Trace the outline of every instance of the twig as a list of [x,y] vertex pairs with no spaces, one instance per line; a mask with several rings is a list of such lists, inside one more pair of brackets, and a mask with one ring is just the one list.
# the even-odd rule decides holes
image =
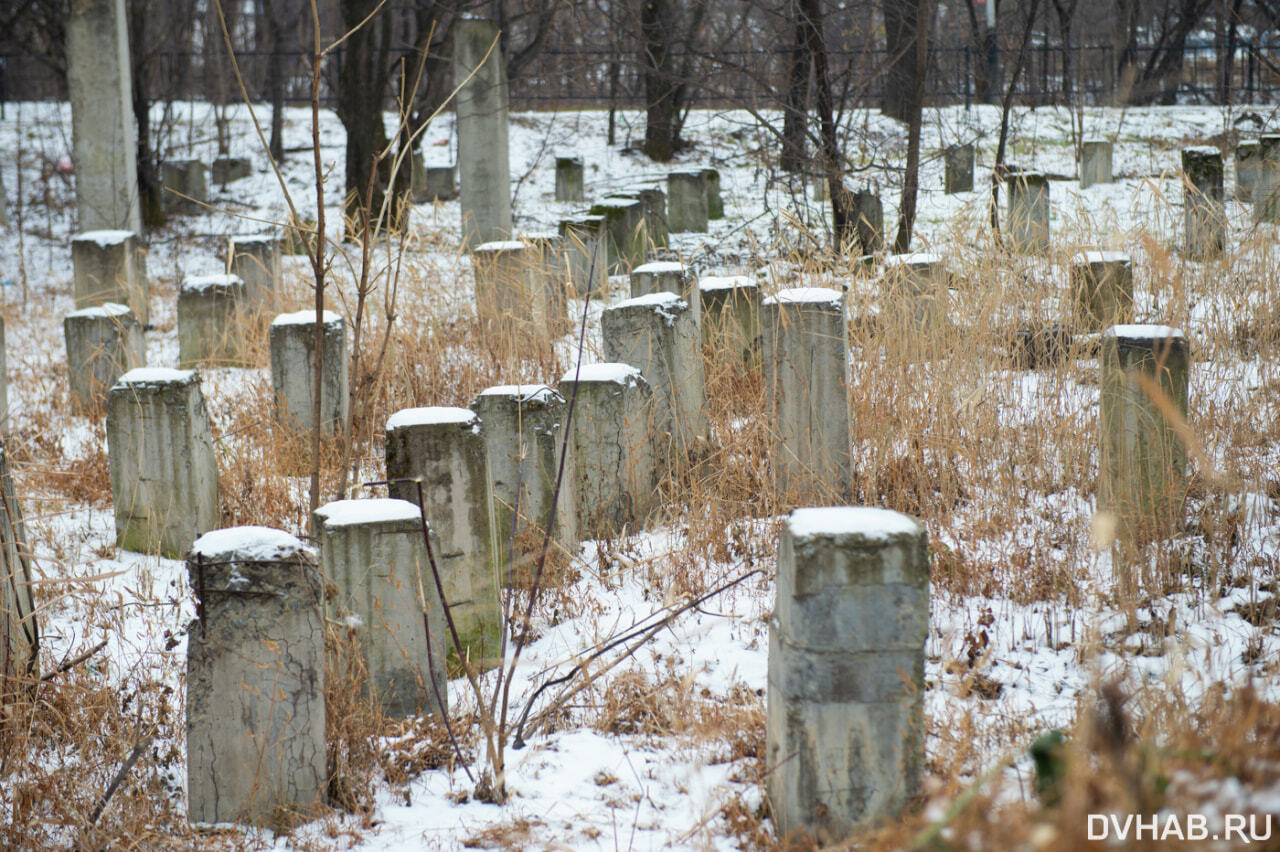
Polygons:
[[82,663],[107,646],[108,640],[103,640],[98,644],[74,658],[61,664],[55,669],[47,673],[41,677],[41,682],[47,682]]
[[111,799],[127,775],[131,770],[154,737],[154,731],[146,736],[135,745],[109,785],[99,799],[88,821],[88,828],[92,828],[100,817]]

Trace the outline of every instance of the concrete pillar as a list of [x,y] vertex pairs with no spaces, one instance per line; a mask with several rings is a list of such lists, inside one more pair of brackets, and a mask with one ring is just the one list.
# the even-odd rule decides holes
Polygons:
[[724,207],[721,193],[720,175],[717,169],[707,168],[702,170],[706,179],[708,207],[708,220],[718,220],[724,218]]
[[838,844],[856,830],[898,815],[919,790],[923,759],[924,648],[930,621],[928,542],[924,526],[908,516],[875,507],[799,508],[789,515],[779,541],[776,601],[770,625],[766,733],[767,790],[778,836],[799,839],[805,834],[822,846]]
[[217,526],[219,514],[217,471],[209,419],[197,371],[139,367],[124,374],[108,392],[106,425],[110,476],[118,545],[125,550],[182,558],[196,538]]
[[241,351],[243,340],[239,314],[245,298],[245,284],[239,277],[234,275],[209,275],[184,278],[179,288],[177,307],[179,366],[185,370],[202,362],[224,366],[245,364]]
[[415,150],[411,161],[412,175],[411,173],[412,199],[414,203],[431,203],[437,201],[449,201],[457,198],[456,173],[456,166],[425,166],[421,152]]
[[1205,146],[1183,149],[1182,154],[1182,165],[1184,176],[1183,196],[1185,249],[1190,256],[1199,258],[1215,256],[1221,253],[1225,245],[1224,172],[1221,153],[1216,147]]
[[669,226],[667,218],[666,199],[665,193],[659,187],[647,187],[635,191],[634,195],[641,200],[644,210],[646,245],[646,251],[668,247],[668,238]]
[[535,304],[545,305],[547,327],[553,337],[558,337],[577,327],[577,319],[569,317],[568,302],[570,284],[564,240],[556,233],[527,234],[525,240],[534,251],[533,280],[536,295]]
[[1254,203],[1254,222],[1280,223],[1280,134],[1261,134],[1258,144],[1258,165],[1252,194]]
[[208,191],[207,168],[202,161],[194,159],[168,160],[162,165],[162,182],[164,189],[163,199],[166,210],[199,213],[211,212],[202,204],[208,200]]
[[[448,709],[447,682],[445,671],[445,620],[423,536],[422,520],[418,505],[403,500],[376,498],[332,501],[316,510],[315,536],[318,540],[324,577],[338,588],[338,598],[331,604],[339,620],[351,615],[359,650],[366,665],[368,694],[388,717],[398,718]],[[439,540],[433,533],[432,550],[441,569]]]
[[478,318],[498,333],[517,332],[538,339],[563,334],[569,326],[562,276],[549,274],[544,264],[545,252],[531,242],[510,240],[485,243],[474,248],[471,253]]
[[293,536],[279,530],[250,526],[216,530],[198,538],[187,557],[187,572],[197,600],[197,617],[187,632],[186,727],[189,820],[198,823],[241,823],[283,829],[316,815],[323,807],[328,778],[325,732],[323,583],[313,552]]
[[1014,250],[1027,254],[1047,253],[1050,245],[1050,188],[1047,178],[1041,173],[1010,165],[1006,170],[1005,183],[1008,195],[1008,219],[1007,234]]
[[281,248],[279,236],[271,234],[237,235],[229,238],[227,252],[227,273],[238,276],[244,283],[245,290],[243,307],[247,312],[272,311],[277,309],[281,301]]
[[697,280],[691,270],[680,262],[670,261],[651,261],[634,268],[630,274],[630,293],[633,298],[654,293],[673,293],[688,301],[691,306],[696,304]]
[[668,175],[668,223],[671,232],[706,232],[708,227],[707,176],[703,170],[687,172],[673,172]]
[[917,327],[934,327],[946,322],[948,317],[947,298],[949,279],[942,257],[929,251],[888,255],[884,260],[884,285],[882,292],[887,310],[883,311],[884,317],[906,322]]
[[510,173],[508,142],[508,89],[501,48],[496,44],[500,30],[494,21],[462,16],[456,21],[453,29],[454,49],[454,79],[460,85],[455,104],[458,138],[458,163],[461,186],[462,243],[465,250],[487,242],[509,239],[513,233],[511,209]]
[[228,183],[248,177],[253,173],[252,164],[248,158],[220,156],[214,159],[211,170],[211,176],[212,182],[224,188]]
[[1109,140],[1086,140],[1081,143],[1080,164],[1080,185],[1082,189],[1086,189],[1096,184],[1113,182],[1112,168],[1113,144]]
[[792,505],[847,499],[853,486],[848,401],[848,355],[842,293],[824,288],[785,289],[761,302],[761,318],[767,416],[773,421],[770,460],[777,489],[784,503]]
[[[275,419],[295,432],[309,433],[314,422],[315,311],[307,310],[278,316],[271,324],[269,334],[272,382],[275,401]],[[349,406],[348,369],[345,324],[342,318],[333,312],[325,311],[323,315],[323,347],[321,391],[321,431],[331,434],[346,422]]]
[[1181,331],[1163,326],[1145,325],[1116,325],[1106,331],[1102,338],[1099,414],[1100,441],[1098,509],[1116,514],[1118,538],[1123,542],[1140,544],[1174,534],[1181,524],[1187,490],[1185,445],[1140,377],[1150,380],[1164,394],[1161,402],[1177,411],[1185,420],[1188,409],[1189,348]]
[[953,194],[972,191],[975,156],[975,148],[972,142],[966,144],[948,146],[944,152],[944,189],[946,194]]
[[655,462],[651,431],[653,392],[638,369],[625,363],[586,364],[565,374],[559,382],[560,395],[569,400],[576,393],[569,446],[575,462],[579,533],[585,538],[608,538],[643,528],[654,507]]
[[1073,256],[1070,267],[1069,278],[1074,325],[1079,330],[1089,332],[1101,331],[1117,323],[1130,322],[1133,316],[1133,276],[1131,260],[1127,252],[1089,251]]
[[142,224],[139,211],[136,160],[136,143],[132,105],[131,62],[124,0],[81,0],[71,5],[66,24],[67,81],[72,113],[72,142],[79,230],[84,231],[115,229],[140,233]]
[[759,286],[755,280],[747,276],[703,277],[698,283],[701,312],[701,344],[716,353],[722,352],[731,357],[740,357],[745,361],[759,364],[760,348],[760,312],[761,296]]
[[568,156],[555,158],[555,200],[562,202],[580,202],[585,200],[584,179],[584,165],[581,157]]
[[127,304],[145,327],[149,322],[149,285],[144,258],[136,233],[122,230],[102,230],[80,233],[72,237],[71,245],[74,274],[75,305],[78,309],[111,302]]
[[855,234],[862,255],[868,255],[883,249],[884,243],[883,208],[879,196],[868,190],[861,190],[852,194],[851,211],[855,221]]
[[608,238],[604,230],[604,216],[586,216],[573,219],[560,220],[558,229],[562,239],[569,279],[577,296],[584,297],[589,290],[594,298],[602,298],[607,291],[609,258]]
[[31,553],[21,507],[10,470],[5,443],[0,441],[0,525],[0,683],[3,687],[0,703],[6,717],[0,723],[0,729],[8,733],[19,714],[9,714],[7,705],[16,697],[21,701],[40,677],[39,647],[40,643],[39,617],[33,603],[34,578],[31,568]]
[[63,323],[67,362],[70,399],[73,411],[84,413],[100,411],[105,403],[107,392],[125,372],[142,366],[145,362],[145,342],[142,328],[128,307],[117,303],[110,303],[77,311],[66,316]]
[[688,453],[706,441],[709,433],[704,368],[700,351],[700,332],[689,303],[672,292],[658,292],[631,299],[605,309],[600,317],[605,359],[637,367],[652,390],[654,406],[653,431],[664,439],[658,450],[664,457]]
[[[437,559],[447,603],[464,647],[454,650],[477,664],[498,658],[502,623],[499,571],[489,496],[486,450],[478,416],[468,408],[430,407],[399,410],[386,423],[386,467],[388,480],[407,478],[420,480],[428,524],[439,540]],[[391,483],[389,496],[415,504],[419,501],[416,483]]]
[[9,410],[7,380],[7,348],[5,338],[5,331],[4,320],[0,316],[0,435],[7,431]]
[[[518,583],[531,577],[540,552],[545,532],[550,524],[552,541],[547,558],[561,565],[578,550],[574,457],[566,457],[563,483],[553,523],[552,518],[553,497],[561,454],[567,406],[564,396],[544,385],[506,385],[485,389],[470,406],[479,415],[486,447],[500,575]],[[515,535],[514,557],[511,547],[513,528]],[[519,524],[513,523],[518,504]]]
[[602,216],[607,240],[608,274],[624,273],[644,262],[648,243],[643,202],[637,198],[613,196],[596,203],[589,209],[592,215]]
[[1259,143],[1255,141],[1241,141],[1235,148],[1236,172],[1236,187],[1235,200],[1250,204],[1253,200],[1253,190],[1258,181],[1261,170],[1260,151]]

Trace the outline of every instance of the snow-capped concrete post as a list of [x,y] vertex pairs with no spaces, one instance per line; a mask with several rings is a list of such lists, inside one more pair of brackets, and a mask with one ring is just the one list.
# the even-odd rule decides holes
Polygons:
[[1260,156],[1260,147],[1257,140],[1239,142],[1235,150],[1236,174],[1236,186],[1235,199],[1240,202],[1249,203],[1253,201],[1253,191],[1258,179],[1261,169]]
[[198,213],[208,212],[202,203],[208,201],[208,191],[207,168],[202,161],[195,159],[167,160],[162,167],[162,184],[164,188],[163,203],[168,210]]
[[253,172],[252,164],[249,158],[220,156],[213,160],[211,171],[211,178],[212,182],[222,187],[231,182],[249,177]]
[[1113,143],[1107,140],[1092,139],[1081,142],[1080,165],[1080,185],[1082,189],[1086,189],[1096,184],[1113,182],[1112,160],[1113,156]]
[[500,30],[494,21],[462,15],[455,23],[453,30],[453,59],[454,79],[460,85],[455,104],[458,139],[458,163],[461,187],[462,245],[465,250],[487,242],[509,239],[513,232],[512,224],[508,131],[508,86],[501,50],[497,45]]
[[565,374],[559,382],[559,393],[568,400],[577,391],[569,445],[575,464],[579,533],[585,538],[611,538],[625,531],[633,532],[644,526],[654,506],[655,460],[650,430],[653,392],[637,368],[621,363],[583,365]]
[[[534,384],[497,386],[483,390],[470,406],[479,415],[486,446],[499,571],[504,583],[510,582],[509,564],[517,581],[531,577],[550,521],[568,407],[565,398],[548,386]],[[578,543],[574,459],[571,453],[565,460],[564,478],[551,531],[552,540],[548,558],[563,563],[565,554],[576,554]],[[513,559],[510,545],[514,527],[516,544]],[[517,501],[520,521],[514,524]]]
[[658,447],[661,457],[685,455],[707,439],[709,432],[707,415],[704,367],[700,351],[700,332],[689,303],[672,292],[657,292],[624,301],[604,309],[600,320],[605,359],[638,368],[652,391],[654,414],[651,425],[654,433],[664,439]]
[[[311,431],[314,415],[315,313],[312,309],[276,316],[269,329],[271,370],[275,404],[274,414],[277,421],[296,432],[303,433]],[[321,430],[331,434],[346,422],[349,406],[348,371],[345,322],[337,313],[325,311],[323,315],[323,347],[321,391]]]
[[654,186],[639,189],[626,195],[632,195],[641,201],[644,209],[646,251],[667,247],[669,230],[666,205],[666,194],[659,188]]
[[[917,327],[937,326],[946,321],[948,315],[947,308],[948,275],[942,257],[928,251],[890,255],[884,259],[884,295],[888,301],[886,315],[900,321],[904,320]],[[918,339],[919,333],[910,335]]]
[[469,408],[429,407],[399,410],[386,423],[386,467],[390,497],[418,504],[417,484],[393,482],[404,478],[420,480],[428,524],[439,539],[439,550],[435,553],[448,606],[463,645],[460,655],[478,664],[496,657],[499,650],[502,618],[497,553],[489,495],[486,451],[480,420]]
[[[124,0],[76,0],[66,20],[66,70],[72,120],[72,142],[79,230],[120,229],[140,234],[142,225],[139,208],[132,89],[132,70]],[[132,306],[145,324],[147,317]]]
[[197,371],[160,368],[138,368],[125,373],[108,392],[106,425],[110,478],[118,544],[122,549],[181,558],[197,537],[216,527],[219,515],[217,469],[210,423]]
[[703,170],[684,172],[673,172],[668,175],[668,224],[672,232],[706,232],[708,219],[707,186],[707,176]]
[[1008,195],[1008,234],[1012,247],[1017,251],[1027,254],[1047,253],[1050,245],[1050,187],[1047,178],[1042,173],[1011,166],[1006,169],[1005,184]]
[[[358,648],[367,668],[367,693],[389,717],[400,718],[421,713],[436,713],[448,707],[445,667],[446,623],[427,552],[420,512],[416,502],[385,498],[337,500],[316,509],[314,528],[320,551],[323,576],[337,586],[338,596],[331,606],[339,619],[350,616],[347,623],[354,626]],[[431,530],[433,552],[440,567],[439,539]]]
[[1216,147],[1204,146],[1184,149],[1181,154],[1184,177],[1183,198],[1185,249],[1190,256],[1202,258],[1220,254],[1225,246],[1226,219],[1224,205],[1224,171],[1221,153]]
[[719,220],[724,218],[724,208],[721,190],[720,173],[715,169],[705,167],[702,171],[705,176],[707,191],[708,213],[708,220]]
[[605,293],[607,286],[609,258],[603,216],[585,216],[580,218],[560,220],[558,227],[562,240],[568,274],[576,295],[583,297],[589,290],[594,298],[599,298]]
[[531,241],[507,240],[484,243],[473,249],[471,255],[474,278],[477,315],[482,323],[501,334],[517,330],[537,340],[561,334],[568,328],[567,303],[562,276],[549,274],[545,262],[547,253]]
[[767,789],[779,838],[808,835],[823,846],[840,842],[856,829],[896,816],[919,790],[923,759],[924,648],[930,621],[928,537],[922,525],[908,516],[876,507],[798,508],[786,519],[779,542],[776,601],[770,624],[766,732]]
[[655,293],[673,293],[685,300],[693,309],[695,320],[700,315],[700,305],[697,299],[697,280],[691,269],[677,261],[652,261],[632,269],[630,276],[630,293],[632,298]]
[[760,349],[760,312],[761,296],[759,284],[748,276],[703,277],[698,281],[699,298],[701,309],[701,344],[715,353],[720,353],[749,362],[759,363]]
[[322,807],[328,780],[325,732],[323,583],[313,552],[292,535],[272,528],[249,526],[212,531],[196,540],[185,562],[197,603],[197,617],[188,630],[186,724],[189,819],[195,823],[242,823],[281,829],[310,818]]
[[1075,327],[1083,331],[1097,332],[1116,324],[1130,321],[1133,316],[1133,276],[1131,260],[1127,253],[1106,251],[1087,251],[1073,257],[1070,265],[1069,280]]
[[644,204],[639,198],[612,196],[595,203],[590,209],[590,214],[603,217],[607,248],[608,274],[623,273],[643,263],[648,245]]
[[542,233],[525,236],[525,240],[533,251],[532,281],[535,295],[534,307],[541,305],[546,315],[535,315],[536,321],[545,321],[552,336],[557,337],[569,332],[572,323],[568,310],[569,274],[565,252],[565,241],[556,233]]
[[112,302],[127,304],[144,327],[149,321],[149,286],[144,255],[140,247],[136,233],[124,230],[100,230],[78,233],[71,241],[74,276],[75,305],[77,309]]
[[142,328],[127,306],[116,303],[107,304],[75,311],[64,318],[64,337],[66,349],[70,398],[73,410],[86,413],[100,410],[105,402],[107,392],[123,373],[142,366],[145,361],[145,342]]
[[775,484],[783,503],[796,504],[848,499],[853,484],[848,401],[848,351],[842,293],[827,288],[798,288],[779,291],[775,296],[764,299],[761,305],[766,412],[772,423],[770,459]]
[[556,201],[565,202],[580,202],[585,200],[584,181],[584,165],[581,157],[569,156],[555,158],[555,188],[554,197]]
[[243,341],[238,317],[245,299],[245,284],[238,276],[220,274],[188,277],[181,282],[178,295],[177,312],[179,355],[179,367],[186,369],[203,362],[224,366],[242,364],[241,346]]
[[944,152],[944,190],[947,195],[973,191],[973,179],[975,159],[975,145],[971,142],[966,144],[948,146]]
[[883,207],[879,196],[868,190],[860,190],[852,193],[850,212],[854,219],[856,239],[862,253],[869,254],[882,250],[884,244]]
[[1261,134],[1258,140],[1257,169],[1252,192],[1255,222],[1280,223],[1280,134]]
[[1188,408],[1189,347],[1181,331],[1164,326],[1144,325],[1116,325],[1106,331],[1102,338],[1099,414],[1100,441],[1098,509],[1115,514],[1118,538],[1125,543],[1142,543],[1174,534],[1182,521],[1186,489],[1186,449],[1176,427],[1165,414],[1173,410],[1185,420]]
[[279,237],[271,234],[239,235],[229,237],[227,251],[227,272],[243,280],[245,289],[243,307],[249,312],[278,309],[281,298],[281,246]]

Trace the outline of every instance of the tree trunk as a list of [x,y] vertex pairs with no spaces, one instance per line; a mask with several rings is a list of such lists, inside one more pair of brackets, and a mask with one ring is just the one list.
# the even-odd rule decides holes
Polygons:
[[667,39],[671,37],[671,8],[668,0],[641,0],[641,55],[646,103],[646,125],[643,150],[648,157],[657,162],[670,162],[676,150],[674,88],[671,70],[671,59],[667,46]]
[[1140,105],[1155,103],[1166,105],[1174,105],[1183,66],[1186,39],[1199,24],[1213,0],[1182,0],[1175,21],[1160,35],[1157,45],[1136,83],[1129,103]]
[[[381,108],[385,81],[385,41],[380,37],[391,17],[383,15],[354,31],[346,40],[339,80],[338,115],[347,133],[345,165],[346,191],[344,205],[345,231],[349,236],[363,233],[366,200],[371,215],[376,216],[384,201],[387,181],[386,168],[380,157],[388,141]],[[348,32],[361,23],[378,5],[377,0],[341,0],[341,9],[344,26]]]
[[789,75],[784,117],[782,147],[780,166],[784,172],[804,172],[807,167],[807,126],[810,91],[811,61],[805,49],[805,31],[793,1],[793,40],[790,52]]
[[908,105],[908,153],[901,198],[899,223],[894,245],[895,253],[906,253],[910,248],[916,211],[920,155],[920,146],[924,93],[927,79],[929,50],[928,45],[933,16],[934,0],[918,0],[915,18],[919,24],[916,28],[916,43],[912,58],[915,64],[913,71],[914,88],[910,93]]
[[261,0],[260,12],[264,21],[268,45],[268,53],[266,75],[266,88],[271,102],[272,110],[269,149],[272,158],[279,162],[283,160],[284,154],[282,137],[284,100],[284,25],[279,11],[271,0]]
[[914,91],[917,65],[915,57],[916,32],[919,28],[918,10],[915,4],[901,0],[881,0],[885,27],[886,66],[885,85],[881,109],[884,115],[906,122],[910,119],[910,100]]
[[[162,227],[166,221],[163,199],[163,193],[156,156],[153,151],[149,116],[150,92],[147,83],[146,53],[139,48],[130,50],[132,89],[132,106],[137,126],[136,165],[140,213],[144,228],[149,230]],[[131,45],[147,44],[146,24],[151,12],[146,3],[130,3],[127,7],[128,36]]]
[[804,31],[804,42],[813,70],[822,146],[822,156],[832,208],[835,247],[838,252],[844,252],[856,242],[856,225],[852,210],[852,198],[844,186],[843,175],[843,161],[837,138],[832,91],[828,71],[828,62],[823,33],[823,20],[820,0],[802,0],[798,19]]

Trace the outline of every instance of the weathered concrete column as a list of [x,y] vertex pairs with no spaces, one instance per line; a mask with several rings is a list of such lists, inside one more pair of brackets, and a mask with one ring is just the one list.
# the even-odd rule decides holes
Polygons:
[[1193,257],[1209,257],[1219,255],[1225,246],[1226,219],[1224,205],[1224,173],[1221,153],[1216,147],[1205,146],[1184,149],[1181,154],[1184,177],[1183,197],[1185,250]]
[[[5,443],[0,439],[0,560],[0,690],[0,708],[6,709],[15,692],[19,698],[30,695],[29,690],[40,678],[40,622],[44,619],[37,613],[33,600],[34,590],[31,553],[22,511],[9,465]],[[0,731],[9,731],[16,720],[8,713],[0,723]]]
[[703,170],[685,172],[673,172],[668,175],[668,224],[671,232],[706,232],[708,220],[707,177]]
[[1235,200],[1249,204],[1254,200],[1253,191],[1261,172],[1260,147],[1258,141],[1241,141],[1235,148],[1236,174],[1236,185]]
[[0,316],[0,436],[7,430],[9,413],[7,379],[7,348],[5,338],[5,331],[4,320]]
[[496,45],[500,29],[494,21],[462,16],[454,23],[454,78],[460,85],[455,104],[458,138],[458,163],[461,186],[462,243],[465,250],[490,241],[509,239],[514,231],[512,225],[508,133],[508,87],[501,51]]
[[[438,714],[441,707],[448,711],[447,680],[445,672],[446,624],[423,536],[421,515],[416,503],[395,499],[376,498],[332,501],[316,510],[315,536],[318,540],[324,577],[338,587],[338,597],[333,606],[339,619],[352,614],[360,654],[367,665],[367,693],[389,717],[398,718],[424,713]],[[439,543],[432,530],[436,565],[440,566]]]
[[149,285],[144,257],[136,233],[123,230],[101,230],[81,233],[74,236],[71,242],[74,277],[75,304],[78,309],[110,302],[127,304],[144,326],[149,322]]
[[197,618],[188,630],[186,720],[189,819],[195,823],[244,823],[282,830],[315,816],[324,804],[328,777],[325,733],[323,584],[314,553],[291,534],[263,527],[247,526],[212,531],[198,538],[187,557],[187,572],[197,600]]
[[701,354],[699,329],[688,302],[673,293],[658,292],[627,300],[605,309],[600,317],[605,359],[637,367],[652,390],[654,409],[652,429],[665,440],[658,450],[664,456],[688,453],[708,439],[709,427],[706,411],[705,375]]
[[781,291],[761,303],[763,362],[766,393],[766,414],[773,423],[770,458],[775,483],[783,502],[792,505],[847,498],[852,486],[852,465],[847,394],[849,366],[842,293],[826,288],[795,288]]
[[603,216],[586,216],[573,219],[566,219],[559,222],[558,229],[562,238],[567,270],[576,296],[585,296],[589,290],[594,298],[600,298],[607,290],[609,257]]
[[245,298],[245,284],[239,277],[234,275],[209,275],[184,278],[179,288],[177,307],[179,366],[185,369],[203,362],[224,366],[244,364],[244,359],[240,353],[243,340],[240,325],[240,311]]
[[[447,603],[464,648],[454,650],[479,665],[498,656],[502,621],[498,557],[489,497],[486,449],[479,417],[468,408],[430,407],[399,410],[386,423],[386,466],[390,496],[417,504],[419,497],[416,483],[394,483],[394,479],[419,479],[429,527],[440,539],[436,555]],[[453,640],[445,635],[450,648]]]
[[249,158],[220,156],[213,160],[211,171],[211,181],[223,187],[228,183],[248,177],[253,173],[252,164]]
[[631,194],[640,199],[644,208],[645,227],[647,243],[645,251],[668,247],[668,237],[669,227],[667,218],[666,195],[661,189],[655,186],[642,188]]
[[164,189],[163,201],[167,210],[199,213],[210,212],[200,203],[208,201],[208,191],[207,168],[202,161],[194,159],[168,160],[162,165],[162,182]]
[[414,151],[411,163],[412,172],[411,176],[412,196],[413,203],[431,203],[437,201],[449,201],[457,198],[456,167],[452,165],[446,166],[425,166],[421,151]]
[[251,312],[277,310],[281,300],[281,248],[279,236],[270,234],[238,235],[229,238],[227,252],[227,272],[238,277],[244,282],[244,310]]
[[696,304],[697,281],[691,270],[682,263],[673,261],[651,261],[634,268],[630,274],[630,293],[633,298],[654,293],[670,293],[678,295],[692,305]]
[[975,148],[972,142],[964,144],[948,146],[944,152],[944,190],[946,194],[953,194],[972,191],[975,157]]
[[550,275],[544,265],[545,253],[532,243],[518,240],[487,242],[474,248],[471,254],[478,319],[500,333],[513,331],[539,338],[562,335],[569,325],[564,283],[559,275]]
[[79,230],[86,231],[117,229],[140,233],[142,228],[138,200],[136,144],[132,106],[132,71],[124,0],[80,0],[72,5],[66,23],[67,81],[72,113],[72,142]]
[[766,735],[767,789],[779,838],[807,835],[822,845],[836,844],[857,829],[897,815],[919,790],[923,759],[924,648],[930,624],[928,537],[922,525],[908,516],[876,507],[798,508],[786,519],[779,542],[776,602],[770,625]]
[[584,165],[581,157],[567,156],[555,158],[555,190],[554,197],[556,201],[567,202],[580,202],[585,200],[584,179]]
[[[567,411],[566,398],[545,385],[506,385],[485,389],[470,406],[480,417],[487,455],[499,571],[505,583],[521,583],[530,580],[549,524],[552,538],[548,559],[562,565],[578,550],[577,509],[573,484],[576,480],[572,453],[565,460],[564,478],[553,523],[551,516]],[[513,528],[515,533],[514,557],[511,547]],[[513,523],[518,504],[519,524]]]
[[586,538],[609,538],[644,527],[654,506],[655,460],[651,434],[653,392],[638,369],[625,363],[588,364],[566,373],[559,382],[559,392],[566,400],[576,396],[569,446],[575,462],[579,533]]
[[[919,331],[920,327],[938,326],[948,320],[947,295],[949,279],[942,257],[930,251],[888,255],[884,260],[884,285],[882,292],[885,298],[885,316],[897,321],[906,320]],[[919,338],[918,333],[911,336]]]
[[1252,194],[1254,203],[1254,222],[1280,223],[1280,134],[1261,134],[1258,143],[1258,166]]
[[706,167],[703,171],[706,181],[708,205],[708,220],[718,220],[724,218],[724,207],[721,193],[720,176],[718,170]]
[[1080,165],[1080,185],[1082,189],[1086,189],[1096,184],[1113,182],[1112,164],[1113,154],[1113,143],[1107,140],[1092,139],[1081,142]]
[[216,527],[219,516],[217,470],[209,418],[197,371],[139,367],[124,374],[108,393],[106,425],[111,486],[118,546],[126,550],[181,558],[198,536]]
[[699,280],[698,285],[701,308],[701,344],[716,353],[723,352],[730,357],[740,357],[743,361],[759,363],[760,349],[760,310],[761,296],[758,282],[747,276],[729,276],[725,277],[704,277]]
[[862,254],[867,255],[882,250],[884,245],[883,207],[879,197],[869,190],[860,190],[852,194],[851,205],[851,213],[855,221],[855,235]]
[[1011,166],[1006,169],[1005,182],[1008,195],[1008,235],[1014,250],[1028,254],[1045,253],[1050,247],[1050,187],[1047,179],[1042,173]]
[[577,327],[574,319],[569,316],[568,301],[570,282],[564,240],[558,233],[529,234],[524,238],[533,251],[533,283],[536,295],[534,303],[537,310],[545,310],[545,315],[535,314],[537,318],[544,319],[552,336],[558,337]]
[[[269,332],[272,380],[275,402],[275,419],[295,432],[304,433],[310,431],[314,422],[314,380],[316,365],[315,342],[315,311],[307,310],[278,316],[272,323]],[[321,390],[321,431],[331,434],[346,421],[349,409],[348,371],[345,323],[337,313],[324,311],[323,346]]]
[[1127,253],[1106,251],[1089,251],[1073,256],[1070,267],[1069,279],[1074,325],[1078,330],[1094,332],[1101,331],[1115,324],[1131,321],[1133,316],[1133,276],[1131,260]]
[[590,207],[590,214],[603,217],[608,253],[608,274],[624,273],[630,269],[643,264],[648,244],[644,206],[640,199],[617,196],[610,196]]
[[127,306],[116,303],[78,310],[66,316],[63,323],[68,372],[70,400],[74,411],[86,413],[102,410],[108,391],[125,372],[142,366],[145,362],[145,342],[142,328]]
[[[1164,326],[1144,325],[1117,325],[1107,330],[1102,338],[1099,414],[1100,441],[1098,509],[1116,514],[1118,539],[1127,543],[1142,543],[1172,535],[1181,524],[1187,488],[1185,446],[1161,408],[1171,406],[1185,419],[1188,409],[1189,348],[1181,331]],[[1157,387],[1164,398],[1154,402],[1150,391]]]

